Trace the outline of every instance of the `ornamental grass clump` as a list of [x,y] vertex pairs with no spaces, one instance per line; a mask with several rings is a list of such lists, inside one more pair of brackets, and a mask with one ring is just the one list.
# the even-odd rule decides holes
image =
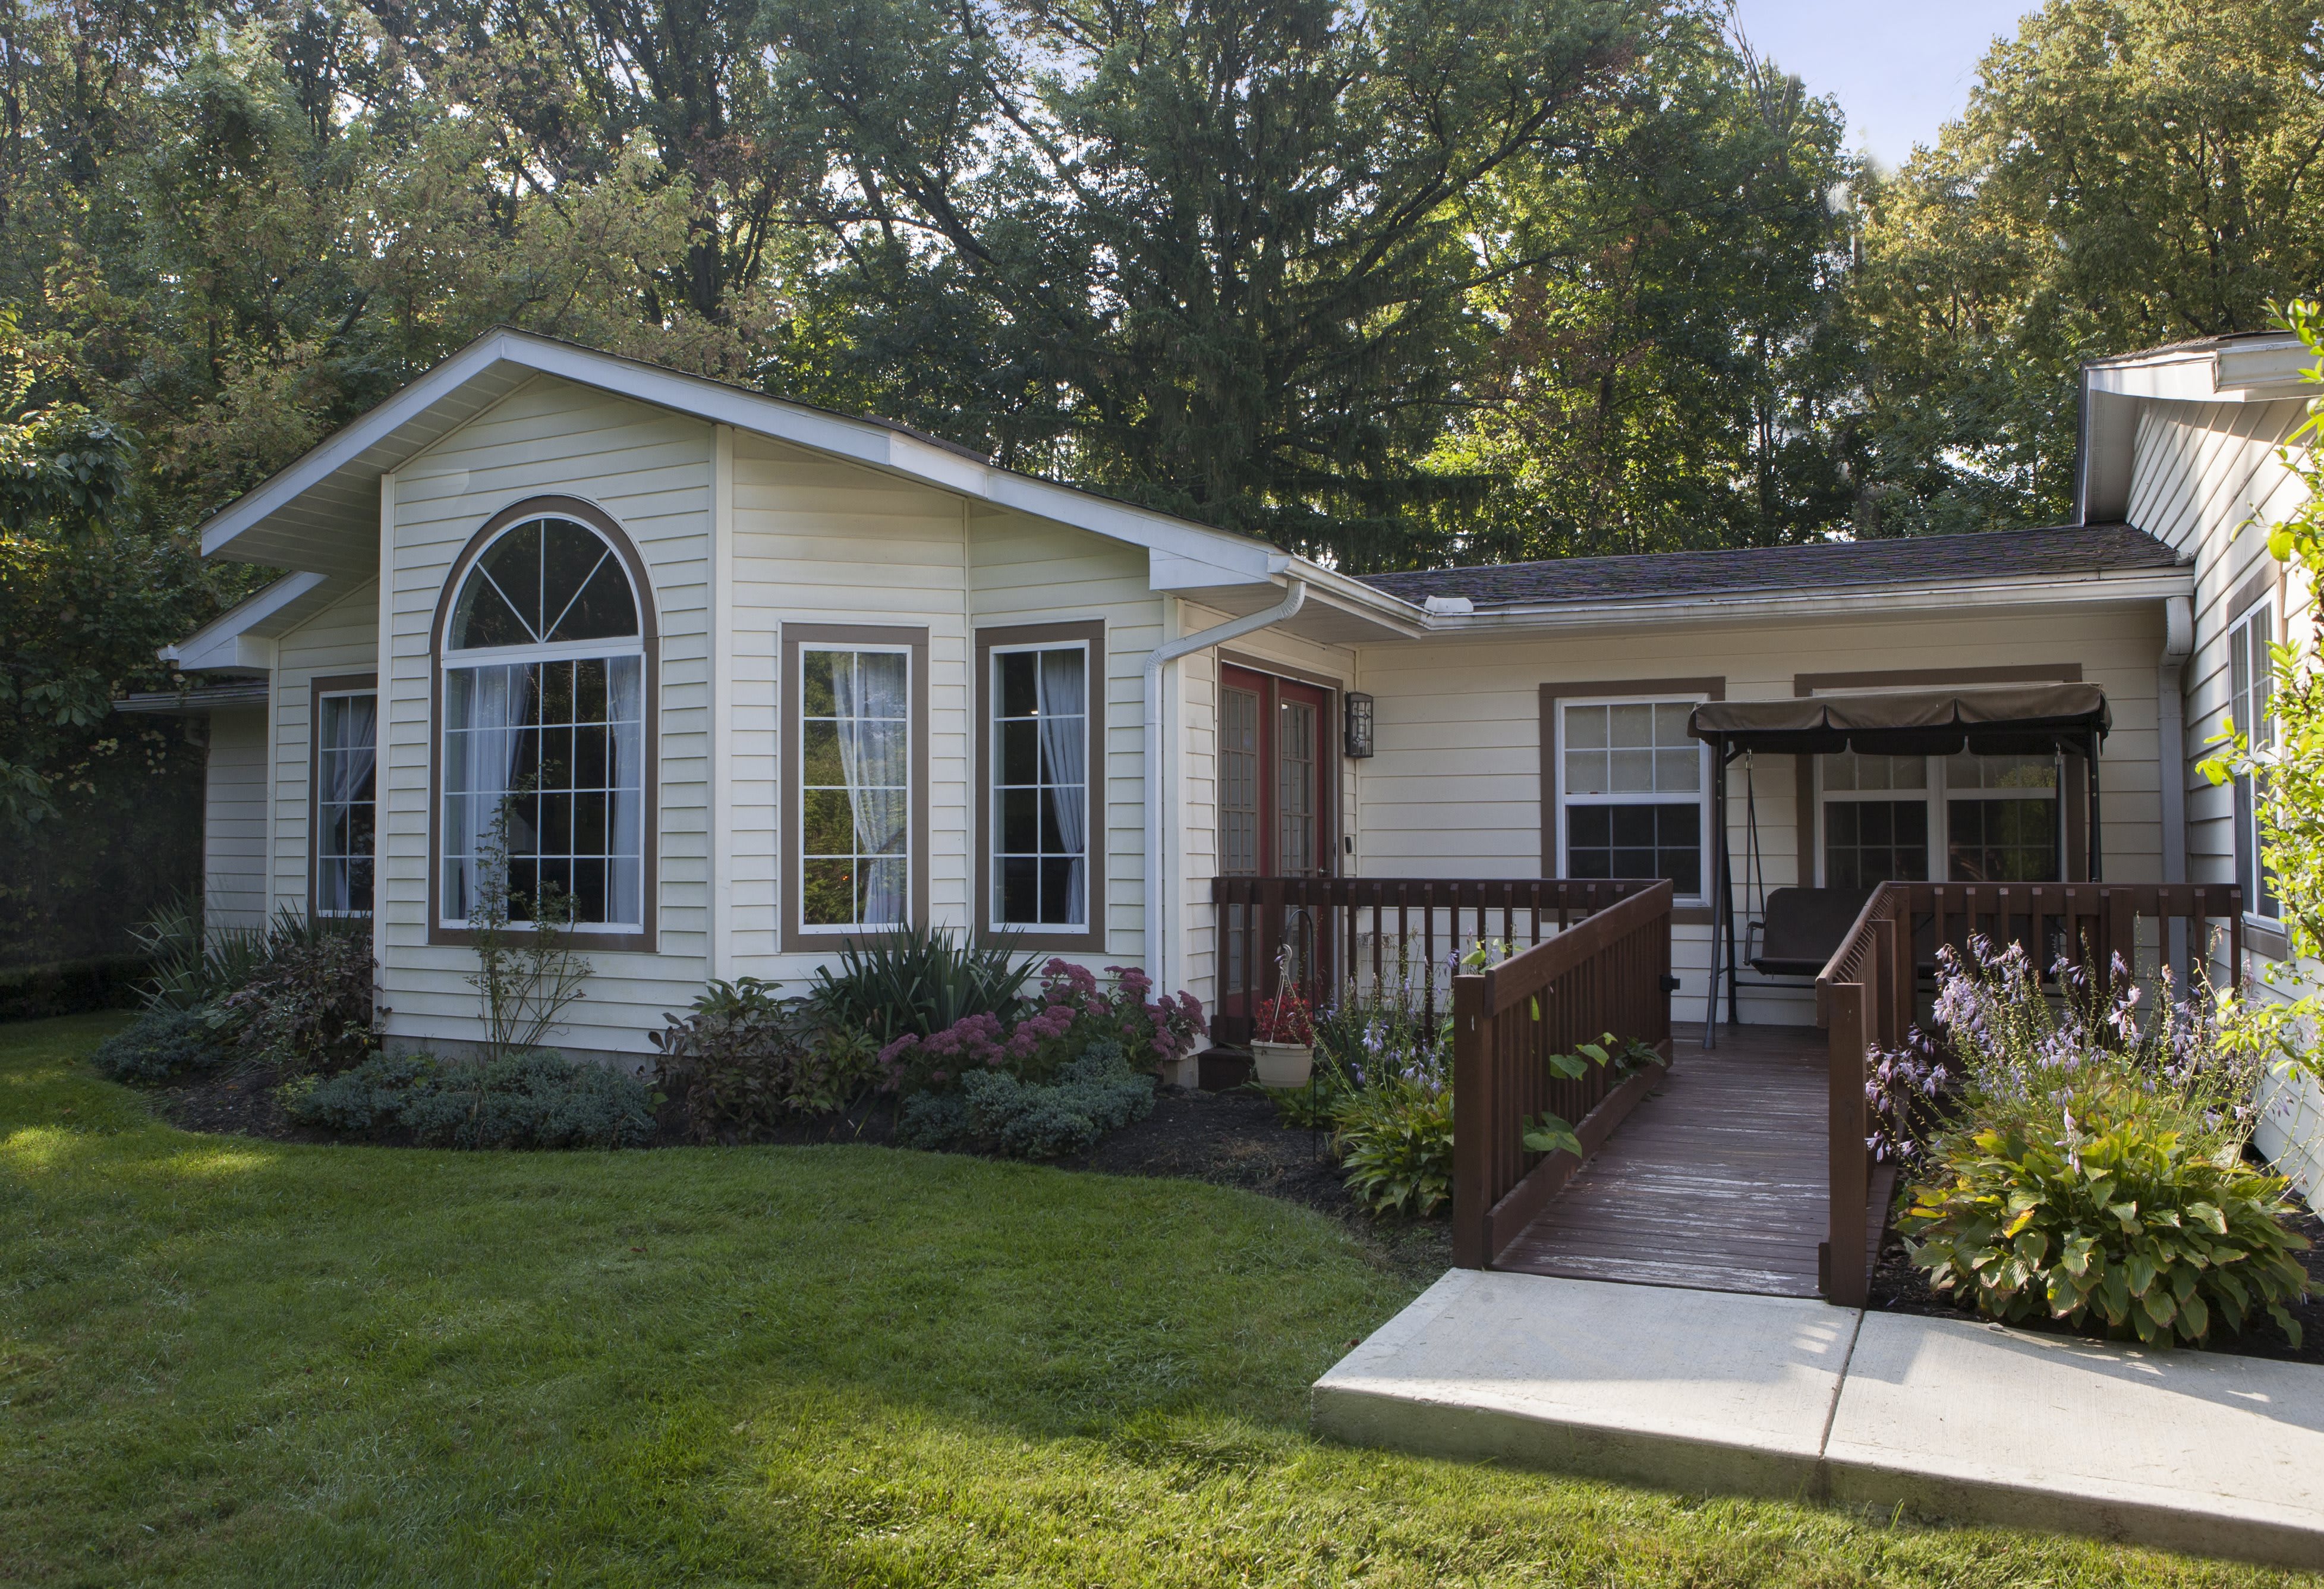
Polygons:
[[2152,1010],[2118,956],[2103,978],[2061,961],[2055,968],[2057,996],[2044,996],[2024,947],[1972,940],[1967,957],[1942,949],[1934,1037],[1916,1031],[1905,1050],[1878,1056],[1869,1090],[1880,1123],[1870,1144],[1919,1172],[1898,1224],[1913,1258],[1938,1293],[2007,1322],[2047,1317],[2159,1344],[2203,1343],[2218,1324],[2235,1333],[2264,1313],[2297,1344],[2301,1329],[2287,1309],[2308,1290],[2286,1181],[2244,1160],[2255,1113],[2251,1099],[2266,1064],[2264,1026],[2230,997],[2177,998],[2166,975]]

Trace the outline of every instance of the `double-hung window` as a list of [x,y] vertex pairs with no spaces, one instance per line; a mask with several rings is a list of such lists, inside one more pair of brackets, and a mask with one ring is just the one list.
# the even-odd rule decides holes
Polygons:
[[331,688],[319,680],[314,697],[314,911],[322,917],[365,916],[374,910],[377,697],[374,689]]
[[604,532],[576,519],[546,514],[502,528],[470,563],[445,625],[441,682],[441,800],[438,819],[438,925],[456,929],[497,914],[503,901],[510,921],[530,921],[553,907],[586,934],[643,934],[646,925],[646,653],[638,592],[623,559]]
[[1952,881],[2000,883],[2059,881],[2062,877],[2059,759],[2054,755],[1979,755],[1966,752],[1943,759],[1947,878]]
[[1886,882],[1927,881],[1929,874],[1930,771],[1926,757],[1865,755],[1848,752],[1820,757],[1822,790],[1822,853],[1824,886],[1839,889],[1869,889]]
[[991,803],[990,920],[995,928],[1085,929],[1090,919],[1091,747],[1089,701],[1090,646],[1078,641],[1065,644],[995,646],[989,652]]
[[1561,700],[1557,716],[1561,875],[1572,878],[1668,878],[1681,899],[1703,898],[1709,790],[1708,748],[1687,733],[1692,700]]
[[[2227,709],[2235,727],[2246,734],[2253,753],[2265,752],[2273,744],[2272,688],[2273,679],[2273,604],[2264,599],[2247,609],[2231,626],[2228,634],[2230,697]],[[2269,919],[2280,919],[2281,910],[2262,857],[2259,808],[2266,794],[2265,781],[2243,774],[2234,779],[2236,865],[2247,914]]]

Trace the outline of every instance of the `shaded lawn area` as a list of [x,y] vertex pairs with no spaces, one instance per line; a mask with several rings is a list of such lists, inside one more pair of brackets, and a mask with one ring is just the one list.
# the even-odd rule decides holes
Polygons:
[[1999,1532],[1893,1527],[1803,1506],[1692,1498],[1320,1446],[1304,1435],[1305,1385],[1414,1289],[1328,1218],[1275,1200],[1185,1181],[1137,1180],[866,1148],[761,1148],[531,1156],[305,1146],[179,1132],[82,1063],[111,1017],[0,1026],[0,1576],[45,1584],[1362,1584],[2142,1585],[2287,1582],[2258,1570]]

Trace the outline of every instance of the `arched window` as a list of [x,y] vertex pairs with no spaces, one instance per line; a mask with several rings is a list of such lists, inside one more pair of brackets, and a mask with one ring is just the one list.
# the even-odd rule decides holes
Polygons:
[[438,924],[457,929],[491,912],[494,888],[505,886],[508,919],[521,922],[565,912],[585,931],[643,933],[646,886],[647,601],[614,535],[567,513],[519,511],[485,534],[463,568],[441,631],[441,804],[438,825]]

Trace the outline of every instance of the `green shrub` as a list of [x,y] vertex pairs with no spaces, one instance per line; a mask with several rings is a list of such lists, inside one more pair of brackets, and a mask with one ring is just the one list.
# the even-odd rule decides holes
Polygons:
[[368,938],[368,921],[311,918],[285,906],[262,926],[205,929],[197,903],[182,898],[156,911],[131,935],[152,963],[152,973],[143,991],[147,1006],[192,1010],[217,1004],[257,978],[269,960],[322,934],[357,932]]
[[1391,1076],[1348,1095],[1340,1106],[1335,1141],[1347,1171],[1347,1186],[1358,1199],[1375,1213],[1396,1212],[1422,1217],[1434,1213],[1451,1198],[1453,1156],[1453,1108],[1452,1089],[1424,1078]]
[[227,1056],[227,1047],[203,1012],[161,1007],[146,1012],[127,1027],[101,1041],[91,1058],[98,1072],[115,1081],[149,1085],[161,1082],[181,1073],[215,1067]]
[[737,983],[713,982],[685,1018],[666,1014],[666,1030],[651,1035],[659,1051],[655,1084],[681,1103],[695,1139],[713,1142],[729,1131],[744,1134],[795,1118],[832,1113],[868,1092],[873,1081],[876,1048],[861,1030],[825,1030],[804,1001],[778,999],[771,984],[747,976]]
[[339,1069],[360,1062],[376,1044],[377,981],[368,921],[325,919],[310,926],[276,932],[266,957],[217,1008],[237,1034],[237,1043],[245,1053],[286,1071]]
[[931,1148],[968,1147],[1019,1158],[1050,1159],[1087,1152],[1107,1133],[1151,1113],[1155,1078],[1133,1072],[1120,1042],[1104,1039],[1090,1044],[1077,1058],[1064,1063],[1047,1082],[1026,1081],[1002,1068],[979,1069],[965,1075],[956,1089],[921,1092],[907,1099],[899,1120],[898,1141],[907,1145]]
[[353,1133],[402,1128],[422,1145],[475,1149],[621,1148],[644,1146],[653,1137],[655,1094],[646,1084],[600,1065],[571,1062],[551,1050],[529,1050],[495,1060],[446,1060],[425,1056],[378,1056],[309,1086],[286,1088],[279,1096],[290,1117],[323,1129]]
[[837,1030],[861,1030],[884,1045],[908,1033],[928,1037],[976,1014],[1006,1015],[1015,1011],[1033,970],[1030,961],[1019,961],[1014,935],[1004,935],[991,943],[969,944],[945,931],[909,927],[844,943],[839,950],[839,968],[819,967],[808,996],[824,1025]]
[[2095,1318],[2151,1344],[2200,1343],[2218,1322],[2237,1332],[2263,1308],[2297,1344],[2301,1332],[2284,1305],[2304,1296],[2308,1277],[2292,1254],[2310,1243],[2287,1226],[2286,1183],[2222,1155],[2197,1152],[2182,1136],[2132,1111],[2120,1119],[2067,1125],[2061,1139],[2020,1122],[1943,1139],[1939,1179],[1920,1188],[1899,1223],[1915,1262],[1926,1270],[1932,1285],[2006,1321],[2051,1316],[2078,1327]]

